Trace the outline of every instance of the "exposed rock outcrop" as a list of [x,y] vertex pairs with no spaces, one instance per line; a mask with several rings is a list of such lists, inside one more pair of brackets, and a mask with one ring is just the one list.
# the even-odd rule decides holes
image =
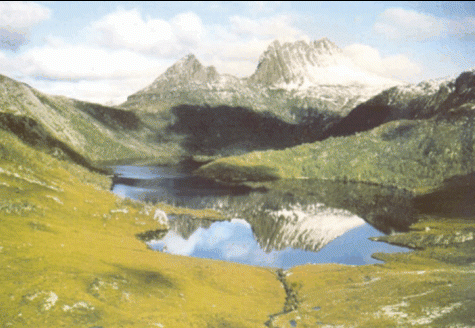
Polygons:
[[178,105],[243,107],[260,112],[272,112],[275,116],[292,123],[300,123],[301,110],[311,115],[328,112],[344,115],[355,106],[386,88],[402,83],[398,81],[384,78],[358,68],[337,46],[326,38],[308,43],[304,41],[281,44],[275,40],[261,56],[256,71],[249,78],[239,78],[225,74],[219,74],[213,66],[205,67],[191,54],[179,60],[149,86],[128,97],[127,101],[122,106],[139,112],[160,114],[162,119],[167,118],[168,109]]
[[428,119],[434,117],[442,119],[447,119],[462,115],[462,111],[471,110],[471,104],[475,105],[475,69],[461,73],[457,78],[424,81],[416,85],[397,86],[384,91],[353,109],[348,115],[325,132],[323,137],[351,135],[355,133],[369,130],[389,121],[405,119]]

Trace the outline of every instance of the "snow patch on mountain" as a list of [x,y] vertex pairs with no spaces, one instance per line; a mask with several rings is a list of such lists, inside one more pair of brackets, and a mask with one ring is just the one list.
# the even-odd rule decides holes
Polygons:
[[445,77],[443,78],[424,81],[417,84],[408,84],[397,86],[397,90],[401,93],[407,93],[425,95],[432,95],[438,92],[441,87],[445,87],[449,88],[449,92],[453,92],[454,88],[453,83],[456,77]]
[[178,105],[198,105],[244,107],[260,111],[268,111],[289,122],[295,122],[296,115],[292,111],[303,109],[308,111],[310,116],[327,111],[345,116],[351,109],[387,88],[403,84],[399,81],[382,77],[358,67],[332,42],[326,38],[308,43],[303,41],[282,44],[275,40],[261,56],[255,73],[246,78],[238,78],[231,75],[219,74],[214,66],[203,66],[193,54],[189,54],[170,67],[149,86],[128,97],[125,107],[146,112],[161,112]]
[[402,84],[402,82],[396,80],[385,78],[367,71],[356,65],[350,58],[343,54],[343,51],[330,41],[326,38],[312,42],[308,44],[304,41],[300,41],[293,43],[285,43],[282,45],[277,41],[273,42],[260,58],[257,70],[251,77],[251,80],[265,85],[289,90],[294,89],[307,89],[313,86],[320,85],[331,85],[340,86],[357,84],[362,85],[380,86],[387,87]]

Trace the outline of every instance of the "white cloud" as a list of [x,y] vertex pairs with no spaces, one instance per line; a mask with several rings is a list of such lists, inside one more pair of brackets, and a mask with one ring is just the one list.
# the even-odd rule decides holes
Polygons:
[[382,57],[378,50],[369,46],[361,44],[354,44],[344,48],[343,50],[345,55],[351,58],[356,65],[364,69],[382,76],[404,79],[409,79],[414,77],[421,73],[421,68],[407,57],[400,54],[386,57]]
[[127,97],[150,84],[154,79],[154,77],[144,77],[117,79],[110,79],[106,78],[99,80],[78,80],[74,81],[62,80],[43,80],[33,77],[19,77],[18,79],[47,94],[54,95],[62,95],[67,97],[90,102],[104,104],[112,104],[117,105],[126,101]]
[[199,16],[192,12],[188,12],[179,14],[172,19],[171,23],[173,27],[174,32],[178,40],[184,43],[184,44],[195,45],[199,44],[205,34],[205,29]]
[[[187,53],[193,52],[205,65],[214,65],[220,73],[227,73],[242,77],[252,74],[257,65],[258,58],[274,39],[278,39],[283,42],[301,39],[309,40],[308,36],[302,31],[294,26],[295,17],[288,15],[278,15],[270,17],[254,19],[240,16],[234,16],[230,18],[227,24],[205,26],[199,16],[192,12],[187,12],[178,14],[169,20],[148,17],[144,19],[141,13],[136,9],[130,10],[119,9],[112,13],[91,24],[91,31],[97,34],[97,39],[100,45],[113,49],[125,49],[147,55],[177,59]],[[261,6],[267,7],[268,3]]]
[[418,41],[430,39],[441,38],[449,36],[463,37],[475,35],[475,17],[462,17],[455,19],[449,19],[435,16],[411,10],[400,8],[388,8],[378,18],[373,27],[373,31],[386,37],[392,39],[401,39]]
[[92,24],[92,28],[99,33],[99,43],[104,46],[114,49],[127,49],[139,52],[151,53],[158,55],[165,55],[173,52],[173,48],[176,41],[170,24],[164,20],[154,19],[143,20],[140,13],[135,9],[127,11],[120,8],[118,11],[107,15],[98,21]]
[[112,50],[84,44],[73,45],[65,43],[61,40],[53,38],[45,46],[32,48],[20,55],[12,58],[6,57],[0,53],[0,70],[12,77],[27,83],[43,92],[50,94],[63,95],[82,100],[101,103],[113,103],[118,104],[124,102],[129,95],[147,86],[169,66],[172,62],[146,56],[127,50]]
[[282,42],[301,40],[309,40],[309,37],[301,30],[293,26],[295,17],[287,15],[276,15],[276,16],[254,19],[241,16],[232,16],[229,20],[229,24],[212,26],[208,28],[209,37],[203,41],[202,46],[197,51],[198,56],[202,53],[205,65],[213,65],[217,68],[219,72],[231,74],[240,77],[250,76],[255,70],[257,66],[259,57],[268,47],[274,39],[278,39]]
[[92,24],[92,30],[99,34],[98,40],[101,45],[114,49],[127,49],[138,52],[159,56],[176,56],[191,46],[196,46],[201,40],[205,33],[205,29],[198,15],[192,12],[180,13],[169,21],[157,18],[155,19],[149,18],[143,19],[141,13],[136,9],[129,10],[119,9],[117,11],[106,16]]
[[417,12],[417,11],[400,8],[388,8],[378,18],[373,28],[375,32],[383,35],[391,39],[403,39],[422,40],[437,37],[444,35],[447,31],[448,20]]
[[[227,73],[242,77],[251,75],[256,68],[259,56],[266,49],[273,39],[278,38],[283,41],[305,37],[304,33],[292,26],[293,22],[290,16],[277,16],[264,19],[251,20],[235,16],[225,24],[205,26],[198,15],[191,12],[180,13],[168,20],[152,17],[144,18],[138,10],[127,10],[119,9],[91,24],[87,29],[95,35],[98,44],[68,44],[59,38],[48,37],[44,46],[32,48],[9,61],[6,72],[16,71],[12,75],[47,93],[60,94],[84,100],[97,101],[103,103],[112,101],[116,103],[124,101],[127,96],[149,84],[175,61],[188,52],[194,52],[204,65],[214,65],[220,73]],[[248,22],[255,31],[255,35],[245,28]],[[30,75],[29,81],[24,80]]]
[[210,59],[203,61],[206,65],[210,65],[215,66],[219,73],[230,74],[237,77],[247,77],[251,75],[255,71],[257,64],[257,58],[254,60],[244,60],[229,58],[222,58],[215,56]]
[[248,40],[242,40],[231,42],[222,41],[224,46],[221,49],[220,53],[223,57],[228,58],[234,58],[242,60],[256,60],[269,46],[272,40],[268,39],[260,39],[255,38]]
[[262,40],[254,38],[249,40],[238,39],[234,37],[216,40],[214,42],[210,42],[208,46],[198,50],[197,53],[198,58],[206,65],[214,65],[220,73],[231,74],[235,76],[242,77],[250,76],[256,69],[259,57],[267,48],[272,40],[268,39]]
[[17,63],[18,67],[24,74],[36,76],[42,76],[52,79],[82,79],[87,80],[115,78],[117,79],[144,76],[150,76],[164,70],[164,61],[144,56],[128,50],[110,50],[82,44],[77,45],[63,44],[58,43],[30,49],[17,58]]
[[237,16],[230,17],[231,29],[232,32],[242,36],[264,37],[272,39],[278,39],[282,41],[294,41],[298,39],[302,39],[309,40],[308,36],[301,30],[292,26],[293,24],[293,18],[288,15],[279,15],[275,16],[258,19],[252,19],[247,17]]
[[49,9],[38,4],[33,2],[7,1],[2,1],[0,4],[0,26],[3,27],[9,26],[15,29],[22,29],[29,28],[49,18],[51,14]]

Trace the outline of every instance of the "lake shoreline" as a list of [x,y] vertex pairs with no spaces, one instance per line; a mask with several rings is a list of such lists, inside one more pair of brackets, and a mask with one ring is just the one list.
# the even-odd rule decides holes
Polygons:
[[[0,184],[5,196],[1,204],[0,257],[0,279],[2,283],[0,323],[5,327],[65,327],[78,326],[129,327],[161,325],[165,327],[213,326],[264,327],[271,314],[279,313],[285,305],[285,290],[276,277],[275,270],[225,262],[171,255],[150,250],[134,234],[158,228],[153,218],[154,207],[115,196],[105,187],[109,179],[72,164],[60,161],[24,145],[6,134],[2,134],[10,153],[17,155],[1,161]],[[399,243],[408,244],[418,239],[430,241],[412,252],[401,254],[373,254],[385,263],[359,266],[331,264],[298,266],[287,271],[287,282],[294,286],[299,302],[297,309],[274,318],[274,327],[290,327],[292,323],[313,326],[319,322],[329,325],[373,327],[410,325],[425,322],[434,326],[458,325],[463,327],[473,325],[475,278],[473,274],[474,242],[470,233],[475,231],[474,220],[440,217],[432,215],[417,216],[418,222],[410,226],[408,232],[397,234]],[[156,206],[171,215],[177,208]]]

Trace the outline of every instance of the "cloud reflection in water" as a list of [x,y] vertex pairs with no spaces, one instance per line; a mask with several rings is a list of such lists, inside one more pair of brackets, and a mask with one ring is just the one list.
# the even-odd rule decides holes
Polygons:
[[261,266],[278,267],[286,269],[298,265],[310,263],[337,263],[357,265],[361,264],[378,263],[375,259],[371,258],[371,253],[382,251],[402,251],[406,249],[381,243],[376,243],[366,239],[372,236],[378,236],[383,234],[367,224],[360,225],[330,242],[318,252],[308,251],[288,247],[282,250],[273,250],[269,252],[265,252],[256,241],[249,223],[241,219],[234,219],[230,221],[215,222],[208,228],[199,228],[186,239],[175,231],[170,231],[163,239],[149,242],[149,246],[153,249],[166,251],[173,254],[230,261],[234,262]]

